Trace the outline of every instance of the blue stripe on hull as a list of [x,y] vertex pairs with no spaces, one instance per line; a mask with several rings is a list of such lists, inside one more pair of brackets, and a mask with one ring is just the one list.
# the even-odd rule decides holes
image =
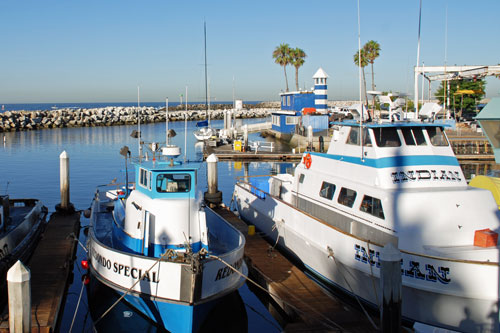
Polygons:
[[309,153],[312,155],[323,157],[336,160],[341,160],[344,162],[376,168],[385,168],[409,166],[428,165],[435,165],[460,166],[455,156],[426,155],[398,156],[373,159],[365,158],[362,162],[361,158],[357,157],[343,155],[327,154],[311,152]]
[[[120,228],[113,226],[113,243],[116,248],[123,251],[135,254],[144,255],[141,251],[142,251],[142,239],[136,239],[131,237],[127,234]],[[184,246],[172,245],[154,244],[150,244],[148,251],[147,256],[154,257],[160,257],[164,253],[166,249],[182,250],[186,250]],[[207,246],[200,242],[196,242],[191,244],[192,249],[195,253],[201,250],[201,248]]]

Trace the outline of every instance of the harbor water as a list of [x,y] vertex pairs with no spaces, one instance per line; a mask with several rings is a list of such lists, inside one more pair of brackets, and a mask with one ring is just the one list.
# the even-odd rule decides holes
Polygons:
[[[13,198],[39,198],[52,213],[56,204],[60,203],[59,182],[59,155],[65,150],[70,158],[70,200],[78,211],[89,208],[95,190],[98,185],[107,184],[115,180],[119,183],[125,183],[125,160],[119,153],[121,147],[128,146],[134,157],[138,154],[138,141],[129,135],[137,126],[116,126],[114,127],[93,127],[71,128],[18,132],[0,133],[0,193],[7,193]],[[90,295],[89,300],[82,282],[82,276],[85,272],[80,266],[80,261],[87,257],[83,247],[86,242],[84,230],[89,221],[81,216],[82,227],[72,282],[69,288],[60,327],[60,332],[94,332],[94,320],[110,307],[117,298],[116,293],[111,292],[103,286],[98,287],[98,295]],[[245,284],[237,294],[225,298],[212,315],[213,319],[204,326],[204,331],[224,331],[231,327],[237,331],[262,332],[280,332],[281,328],[254,294]],[[153,332],[157,331],[156,327],[142,317],[126,304],[120,303],[96,325],[98,331],[135,331]],[[223,200],[226,205],[230,205],[235,177],[244,175],[241,164],[221,162],[219,166],[219,188],[223,193]],[[197,143],[192,133],[196,129],[195,122],[187,122],[187,150],[186,159],[191,160],[202,160],[203,143]],[[160,142],[165,141],[165,123],[141,125],[143,141]],[[179,145],[184,153],[184,144],[185,122],[171,122],[168,127],[178,133],[172,140],[174,144]],[[261,174],[270,172],[272,165],[268,163],[252,163],[249,168],[251,173]],[[200,192],[206,191],[206,164],[199,169]],[[223,127],[223,121],[212,121],[214,127]],[[259,122],[263,119],[248,119],[244,123]],[[129,178],[133,179],[132,169],[129,165]],[[258,135],[252,134],[256,140]],[[184,156],[178,158],[183,160]]]

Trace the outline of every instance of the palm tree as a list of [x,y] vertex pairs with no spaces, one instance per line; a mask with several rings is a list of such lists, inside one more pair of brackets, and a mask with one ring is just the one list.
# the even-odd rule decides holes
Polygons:
[[[363,81],[364,89],[365,100],[367,104],[366,84],[365,74],[364,69],[368,64],[368,60],[366,56],[366,52],[364,49],[360,49],[362,50],[356,52],[354,56],[354,61],[355,65],[362,68]],[[361,59],[361,67],[359,63],[359,62]]]
[[285,43],[283,43],[276,47],[272,55],[275,60],[275,63],[279,64],[279,65],[284,67],[285,80],[286,84],[286,92],[290,91],[289,90],[288,87],[288,83],[286,70],[286,66],[290,64],[291,62],[290,53],[290,49],[289,44]]
[[[363,47],[367,61],[371,64],[372,80],[372,90],[375,90],[374,77],[374,72],[373,67],[374,61],[379,55],[380,50],[380,46],[379,43],[373,40],[369,40]],[[373,97],[373,107],[375,107],[375,94]]]
[[290,52],[291,63],[295,68],[296,92],[297,91],[299,90],[298,77],[298,73],[299,67],[301,67],[304,63],[307,56],[303,50],[299,48],[294,48],[296,49],[291,49]]

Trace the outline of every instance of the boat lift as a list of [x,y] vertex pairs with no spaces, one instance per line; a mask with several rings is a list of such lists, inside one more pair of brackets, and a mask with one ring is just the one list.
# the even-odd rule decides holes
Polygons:
[[[430,82],[433,81],[447,81],[465,79],[480,79],[489,76],[500,76],[500,65],[495,65],[491,66],[485,65],[478,65],[476,66],[416,66],[414,69],[414,104],[416,108],[416,115],[418,119],[418,107],[419,95],[418,90],[419,76],[421,75]],[[450,105],[449,97],[448,95],[445,105]],[[431,75],[426,75],[427,72]]]

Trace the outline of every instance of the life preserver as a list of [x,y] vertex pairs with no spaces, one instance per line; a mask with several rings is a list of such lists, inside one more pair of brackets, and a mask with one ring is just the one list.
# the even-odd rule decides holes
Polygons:
[[309,169],[311,166],[312,162],[312,158],[309,152],[304,158],[303,163],[304,163],[306,168]]

